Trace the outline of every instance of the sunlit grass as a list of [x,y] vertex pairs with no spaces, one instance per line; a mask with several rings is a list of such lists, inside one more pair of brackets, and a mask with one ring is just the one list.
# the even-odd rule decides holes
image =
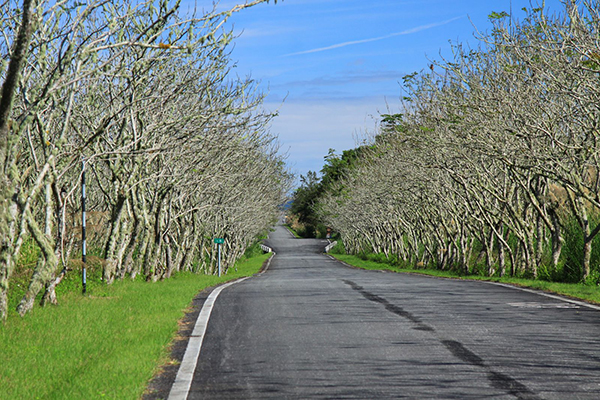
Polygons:
[[63,294],[59,306],[36,308],[22,319],[12,313],[4,326],[0,326],[0,399],[138,399],[158,367],[168,361],[168,347],[176,334],[179,320],[195,295],[204,288],[256,273],[269,255],[265,254],[239,262],[227,275],[222,277],[180,273],[167,280],[154,283],[125,280],[116,282],[110,286],[93,286],[86,297],[74,292]]
[[294,237],[298,239],[302,239],[302,237],[292,228],[290,224],[286,224],[285,226],[288,230]]
[[454,272],[429,269],[403,269],[384,263],[380,263],[368,260],[364,260],[356,256],[340,254],[330,254],[334,257],[348,264],[362,269],[373,270],[386,270],[404,273],[414,273],[432,276],[457,279],[481,280],[505,283],[554,293],[594,303],[600,304],[600,288],[597,286],[591,286],[583,284],[557,283],[545,281],[506,277],[501,278],[495,277],[490,278],[477,275],[462,276]]

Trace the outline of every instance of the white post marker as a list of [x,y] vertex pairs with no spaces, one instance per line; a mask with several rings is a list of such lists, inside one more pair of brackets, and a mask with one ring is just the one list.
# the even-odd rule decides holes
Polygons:
[[218,272],[220,278],[222,274],[221,261],[221,246],[224,242],[224,239],[222,238],[215,238],[214,241],[214,243],[216,243],[218,247]]
[[82,157],[81,187],[82,193],[81,202],[82,214],[82,280],[82,294],[86,295],[86,249],[86,189],[85,166],[86,166],[85,157]]

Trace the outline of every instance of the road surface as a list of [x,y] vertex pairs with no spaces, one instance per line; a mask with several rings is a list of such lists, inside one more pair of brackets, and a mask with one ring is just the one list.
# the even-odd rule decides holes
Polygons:
[[277,253],[267,273],[223,289],[214,305],[189,393],[188,399],[400,399],[600,399],[600,311],[543,296],[482,282],[462,281],[352,269],[322,254],[323,241],[293,238],[285,228],[278,226],[267,242]]

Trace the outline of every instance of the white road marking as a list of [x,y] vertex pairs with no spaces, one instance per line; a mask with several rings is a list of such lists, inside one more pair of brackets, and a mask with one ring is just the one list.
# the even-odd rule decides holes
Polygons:
[[195,325],[174,383],[169,394],[168,400],[186,400],[190,389],[204,337],[212,310],[216,300],[221,291],[230,286],[248,279],[247,277],[216,287],[206,300],[199,315]]
[[[182,361],[175,380],[169,393],[168,400],[185,400],[187,399],[200,353],[204,337],[212,310],[217,298],[222,290],[234,284],[244,281],[251,277],[247,277],[216,287],[206,300],[198,317],[188,344]],[[259,275],[264,274],[268,269],[276,253],[273,252],[267,263],[266,267]]]
[[[600,306],[595,305],[581,301],[571,299],[557,295],[550,294],[538,291],[502,283],[489,281],[476,281],[479,282],[496,285],[516,290],[518,290],[538,295],[573,304],[582,307],[584,307],[600,311]],[[328,254],[327,255],[328,257],[345,265],[352,268],[356,268]],[[419,274],[422,276],[437,278],[437,277],[432,276],[424,274]],[[476,280],[472,280],[473,283]]]
[[289,227],[285,226],[286,231],[287,231],[292,238],[296,239],[296,237],[292,232]]
[[571,299],[559,296],[538,291],[511,285],[496,282],[484,281],[480,281],[485,283],[492,284],[509,288],[535,294],[538,295],[573,304],[584,307],[600,311],[600,306],[594,305],[581,301]]
[[580,308],[580,306],[575,304],[565,303],[552,303],[530,302],[517,302],[513,303],[506,303],[512,307],[523,308],[528,308],[547,309],[552,308],[563,309]]
[[258,273],[257,276],[261,276],[262,275],[269,269],[271,262],[276,254],[273,250],[272,252],[272,254],[267,261],[267,264],[265,268],[262,272]]

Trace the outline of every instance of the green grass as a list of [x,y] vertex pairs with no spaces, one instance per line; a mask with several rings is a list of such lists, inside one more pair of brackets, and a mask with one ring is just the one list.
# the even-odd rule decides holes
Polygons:
[[112,286],[94,286],[85,297],[75,292],[64,294],[59,300],[61,305],[43,308],[37,307],[22,319],[12,314],[0,331],[0,399],[139,399],[158,367],[169,361],[169,346],[178,330],[178,323],[194,296],[204,288],[256,273],[270,255],[266,254],[241,261],[223,277],[179,273],[169,280],[153,283],[127,280],[115,282]]
[[286,224],[285,227],[291,232],[294,237],[298,239],[302,239],[302,237],[288,224]]
[[340,254],[330,254],[334,257],[348,264],[362,269],[373,270],[387,270],[402,273],[413,273],[446,278],[458,279],[481,280],[505,283],[553,293],[593,303],[600,304],[600,287],[582,284],[562,283],[551,282],[540,280],[535,280],[506,277],[501,278],[497,277],[487,277],[476,275],[462,276],[455,272],[429,269],[403,269],[386,264],[368,260],[364,260],[356,256]]

